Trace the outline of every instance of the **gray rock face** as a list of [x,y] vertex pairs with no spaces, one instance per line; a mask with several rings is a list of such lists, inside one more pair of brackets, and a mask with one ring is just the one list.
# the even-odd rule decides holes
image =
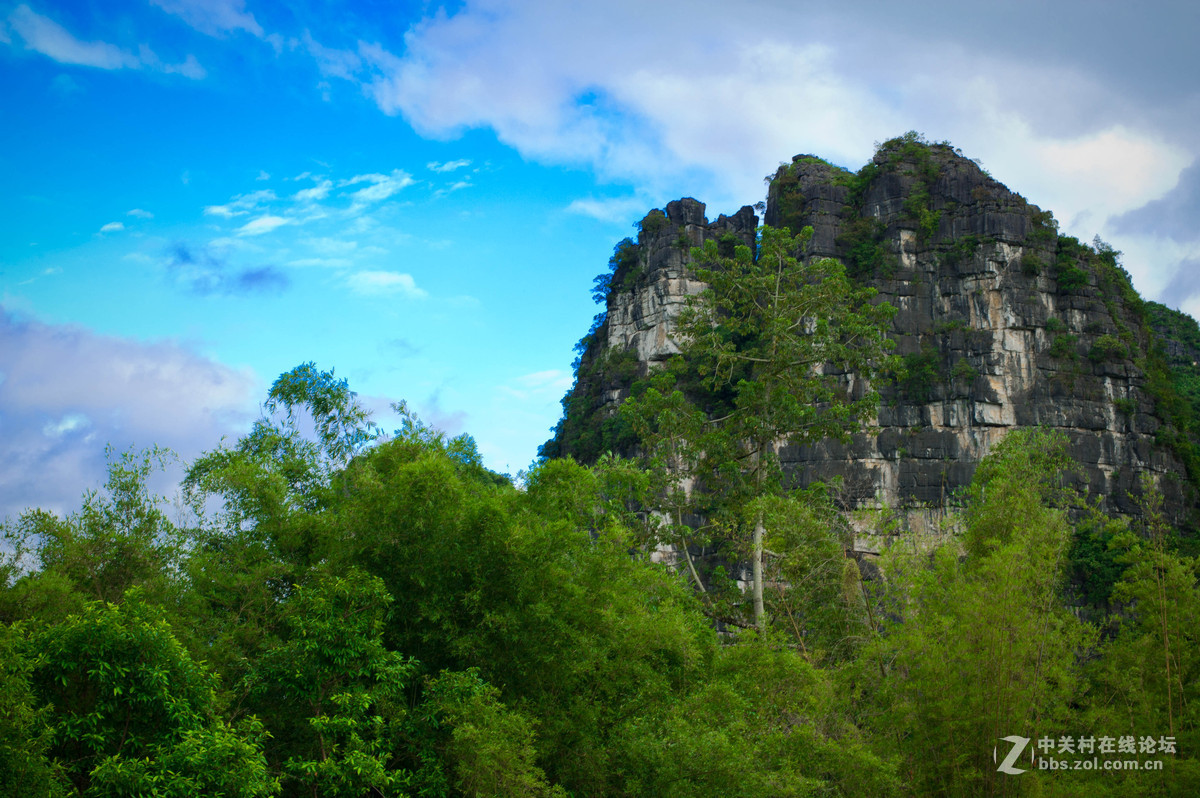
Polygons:
[[[1180,460],[1169,447],[1155,444],[1161,425],[1147,381],[1148,328],[1112,277],[1121,271],[1096,267],[1096,254],[1058,236],[1051,217],[1010,191],[947,146],[886,146],[858,177],[806,155],[779,169],[770,187],[765,220],[770,225],[815,229],[806,257],[838,257],[854,276],[879,290],[879,299],[898,308],[891,333],[909,368],[909,377],[879,388],[883,396],[876,426],[845,444],[829,442],[807,447],[784,446],[779,454],[799,485],[841,476],[848,505],[904,507],[912,527],[935,522],[971,477],[976,463],[1013,427],[1043,426],[1064,432],[1090,494],[1112,511],[1132,512],[1141,474],[1152,474],[1169,512],[1179,522],[1192,511],[1192,491]],[[607,302],[607,320],[597,332],[607,347],[635,354],[641,374],[678,351],[671,324],[688,298],[704,288],[690,273],[688,249],[707,239],[752,244],[757,219],[750,207],[708,223],[701,203],[684,198],[645,218],[638,244],[639,274],[621,284],[615,280]],[[610,412],[629,387],[620,383],[607,390],[600,413]]]
[[744,207],[732,217],[722,215],[710,224],[704,214],[706,206],[690,197],[668,203],[664,219],[651,214],[643,221],[638,253],[641,273],[633,290],[610,292],[607,305],[606,343],[608,347],[635,351],[640,363],[649,364],[664,361],[679,351],[677,344],[671,336],[672,322],[689,297],[702,291],[705,285],[694,278],[689,267],[691,247],[700,246],[708,239],[720,240],[722,236],[734,235],[740,243],[753,245],[758,222],[752,208]]

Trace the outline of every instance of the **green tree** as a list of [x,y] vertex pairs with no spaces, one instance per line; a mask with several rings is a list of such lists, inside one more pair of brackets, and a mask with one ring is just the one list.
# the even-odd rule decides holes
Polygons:
[[381,639],[391,598],[380,579],[353,570],[343,576],[326,574],[297,589],[284,608],[285,631],[279,643],[264,653],[251,675],[251,702],[266,720],[273,739],[268,749],[273,762],[283,770],[287,795],[311,794],[336,798],[366,795],[401,795],[408,775],[396,765],[398,729],[405,716],[405,688],[416,666],[400,654],[386,649]]
[[121,604],[90,602],[80,614],[29,633],[25,653],[34,660],[29,680],[38,704],[52,707],[47,720],[52,730],[51,755],[61,763],[74,789],[84,796],[141,796],[181,798],[194,795],[261,796],[272,794],[278,786],[268,773],[262,751],[262,726],[252,718],[233,728],[217,717],[213,675],[189,656],[172,633],[162,612],[144,601],[140,590],[133,590]]
[[81,609],[86,601],[118,602],[129,588],[139,586],[158,602],[169,602],[178,589],[176,577],[184,535],[166,516],[163,498],[152,495],[147,481],[174,457],[170,452],[156,447],[142,452],[129,451],[117,454],[110,446],[107,450],[107,477],[102,489],[86,491],[80,509],[61,518],[44,510],[31,510],[2,527],[2,541],[12,552],[5,568],[9,588],[0,598],[0,615],[10,620],[37,616],[46,621],[59,620]]
[[649,383],[637,397],[622,404],[619,411],[639,439],[641,460],[646,479],[643,505],[655,508],[646,514],[657,523],[648,524],[648,543],[670,545],[681,551],[696,589],[705,594],[707,589],[697,570],[690,551],[693,540],[705,538],[703,533],[684,520],[694,512],[693,482],[704,454],[698,446],[706,430],[707,420],[703,412],[690,402],[678,387],[675,375],[671,370],[664,370],[651,376]]
[[721,648],[700,680],[674,700],[642,714],[624,729],[626,748],[620,765],[628,772],[629,794],[669,798],[699,795],[718,795],[730,798],[758,796],[892,795],[899,793],[894,764],[871,752],[843,709],[844,704],[827,672],[814,666],[777,636],[758,640],[755,632],[748,632],[746,641]]
[[1007,734],[1037,738],[1075,733],[1072,706],[1084,693],[1077,655],[1096,645],[1096,631],[1073,616],[1062,602],[1062,584],[1071,532],[1063,490],[1055,488],[1066,461],[1064,438],[1039,431],[1014,430],[995,446],[975,473],[964,518],[968,555],[952,540],[932,550],[897,543],[885,559],[886,596],[884,633],[862,652],[862,684],[876,684],[862,710],[883,745],[892,742],[917,794],[1010,794],[1022,788],[996,769],[992,751]]
[[420,781],[415,785],[420,795],[448,794],[451,783],[457,794],[465,796],[525,796],[566,797],[561,787],[551,787],[537,761],[534,725],[525,715],[505,705],[500,690],[482,679],[476,668],[463,672],[447,671],[428,681],[423,701],[416,710],[419,716],[410,729],[436,738],[436,757],[444,766],[437,769],[440,779]]
[[787,229],[761,228],[757,253],[738,245],[732,257],[723,257],[715,240],[692,250],[696,275],[708,285],[682,312],[676,325],[685,360],[698,371],[709,391],[730,397],[725,407],[704,408],[710,415],[706,430],[693,445],[706,456],[699,473],[704,474],[705,488],[723,493],[752,526],[753,617],[760,630],[765,624],[763,588],[764,517],[752,500],[782,492],[782,476],[776,449],[781,442],[800,446],[831,437],[845,439],[876,411],[879,395],[871,386],[871,378],[890,365],[891,342],[885,334],[895,310],[886,303],[873,303],[876,291],[853,284],[838,261],[828,258],[800,258],[813,233],[810,227],[793,237]]
[[1200,566],[1195,559],[1170,550],[1168,543],[1171,532],[1162,513],[1162,495],[1149,478],[1143,481],[1141,499],[1142,517],[1132,530],[1128,526],[1111,537],[1109,545],[1126,570],[1112,588],[1113,613],[1110,628],[1113,633],[1100,650],[1101,655],[1088,663],[1089,689],[1085,716],[1088,726],[1112,735],[1173,736],[1180,756],[1168,756],[1164,770],[1151,776],[1145,773],[1122,774],[1125,779],[1104,779],[1122,786],[1112,788],[1117,795],[1121,789],[1136,790],[1143,794],[1182,795],[1200,791],[1200,764],[1193,754],[1200,745],[1200,596]]
[[857,650],[873,636],[878,624],[873,596],[863,577],[856,559],[845,554],[853,543],[853,534],[844,515],[835,504],[833,492],[822,483],[815,483],[807,489],[784,496],[767,496],[760,503],[765,525],[771,532],[769,540],[774,555],[767,570],[767,581],[787,586],[772,593],[766,608],[812,661],[822,663],[838,663],[852,657]]
[[226,697],[235,716],[244,711],[249,670],[287,629],[283,609],[299,584],[306,584],[310,570],[325,560],[345,561],[347,545],[334,525],[333,509],[345,498],[333,485],[352,460],[382,436],[345,381],[306,362],[281,375],[270,388],[262,416],[248,434],[231,445],[222,444],[191,463],[183,483],[185,499],[195,513],[195,527],[189,531],[189,551],[182,567],[189,589],[181,598],[180,634],[190,649],[214,665],[231,694]]
[[36,661],[23,652],[24,630],[18,625],[10,626],[0,623],[0,795],[51,798],[68,795],[62,765],[53,761],[48,754],[54,732],[48,721],[52,708],[48,706],[39,707],[28,682],[28,676]]

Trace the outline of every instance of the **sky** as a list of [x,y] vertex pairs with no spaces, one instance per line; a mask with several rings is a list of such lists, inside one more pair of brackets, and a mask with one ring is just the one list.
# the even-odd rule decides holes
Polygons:
[[346,379],[386,429],[399,399],[448,434],[471,433],[490,468],[510,474],[528,466],[558,418],[576,343],[596,312],[589,289],[616,245],[650,209],[687,195],[706,203],[710,219],[764,199],[763,177],[798,153],[811,153],[855,170],[871,158],[876,143],[910,130],[954,143],[1010,188],[1054,213],[1066,233],[1113,244],[1143,295],[1200,316],[1200,5],[1194,3],[1036,2],[623,2],[457,2],[179,0],[28,2],[0,7],[0,519],[34,506],[65,513],[103,480],[105,450],[169,446],[184,463],[247,431],[276,376],[306,361]]

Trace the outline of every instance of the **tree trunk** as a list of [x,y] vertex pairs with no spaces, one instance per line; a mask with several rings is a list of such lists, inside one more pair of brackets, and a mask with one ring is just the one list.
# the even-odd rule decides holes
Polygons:
[[765,617],[763,595],[763,549],[764,527],[761,511],[756,518],[753,540],[753,557],[752,561],[754,614],[755,625],[761,633],[765,628]]

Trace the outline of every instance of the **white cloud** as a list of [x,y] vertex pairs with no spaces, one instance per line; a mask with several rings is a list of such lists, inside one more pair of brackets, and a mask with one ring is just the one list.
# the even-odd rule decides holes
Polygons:
[[46,423],[43,428],[43,434],[49,437],[62,437],[64,434],[88,427],[91,423],[87,416],[81,413],[68,413],[57,421],[51,421]]
[[346,79],[351,79],[362,67],[361,57],[351,51],[340,50],[324,47],[314,40],[309,32],[305,31],[303,37],[303,42],[310,55],[316,60],[320,73],[325,76]]
[[235,231],[237,235],[244,236],[259,235],[271,232],[283,226],[293,223],[293,220],[286,218],[267,214],[256,218],[248,222]]
[[570,372],[559,369],[552,369],[530,373],[514,378],[509,384],[500,386],[500,391],[520,400],[547,400],[558,401],[564,393],[573,383],[573,376]]
[[325,199],[329,194],[332,189],[333,185],[332,181],[325,179],[319,181],[316,185],[310,188],[301,190],[297,192],[293,195],[292,199],[298,202],[316,202]]
[[[979,39],[978,26],[986,23],[1016,33],[1015,24],[949,8],[906,19],[829,7],[760,2],[733,16],[715,2],[643,4],[622,0],[590,7],[540,0],[511,4],[469,0],[456,12],[431,15],[408,30],[402,49],[361,41],[339,55],[339,76],[359,84],[385,114],[402,115],[421,135],[443,139],[485,126],[526,157],[549,163],[589,166],[603,179],[631,183],[646,208],[681,195],[698,196],[719,213],[763,197],[761,177],[796,153],[810,152],[855,169],[871,157],[874,144],[913,128],[954,143],[1032,201],[1055,212],[1068,231],[1089,239],[1111,218],[1164,194],[1200,149],[1193,134],[1200,122],[1193,86],[1181,78],[1196,57],[1173,46],[1178,62],[1157,84],[1124,82],[1121,71],[1138,70],[1141,59],[1164,60],[1135,46],[1161,34],[1178,41],[1179,11],[1153,18],[1113,8],[1126,23],[1102,22],[1079,5],[1053,10],[1052,17],[1088,16],[1086,25],[1061,37],[1050,28]],[[570,211],[614,220],[634,206],[579,199]],[[1163,91],[1179,101],[1156,108],[1142,97]],[[1096,56],[1100,41],[1122,45]],[[588,31],[588,48],[578,47],[579,30]],[[1131,271],[1161,267],[1134,264]]]
[[[1040,168],[1049,183],[1056,187],[1069,187],[1069,192],[1060,199],[1061,205],[1074,210],[1075,215],[1087,213],[1100,220],[1140,206],[1163,195],[1175,185],[1178,174],[1193,160],[1181,149],[1146,134],[1117,125],[1107,129],[1069,140],[1053,140],[1031,146],[1035,166]],[[1069,227],[1072,220],[1064,218]]]
[[359,246],[357,241],[339,239],[328,237],[314,237],[302,239],[300,243],[310,250],[322,255],[333,255],[337,256],[344,255],[354,252]]
[[260,170],[256,178],[256,181],[265,181],[270,179],[271,175],[264,170]]
[[426,164],[427,168],[432,171],[442,173],[454,171],[458,169],[466,167],[470,165],[472,161],[465,159],[460,159],[442,163],[437,161],[433,161]]
[[203,210],[203,214],[225,218],[231,218],[249,213],[258,209],[263,205],[277,199],[273,190],[264,189],[245,194],[239,195],[225,205],[206,206]]
[[577,199],[571,202],[566,208],[567,212],[588,216],[601,221],[622,224],[630,224],[644,216],[650,206],[648,199],[638,197],[624,197],[597,199],[593,198]]
[[154,218],[154,214],[140,208],[135,208],[127,211],[127,215],[142,219],[150,219]]
[[342,186],[358,185],[365,182],[371,184],[366,187],[350,193],[349,195],[356,205],[364,205],[368,203],[384,201],[415,182],[409,174],[402,170],[397,169],[386,175],[377,173],[357,175],[341,183]]
[[264,36],[263,30],[252,14],[246,12],[244,0],[151,0],[152,4],[171,14],[179,17],[196,30],[211,36],[219,36],[225,33],[240,30],[246,31],[260,38]]
[[223,434],[237,434],[254,416],[257,378],[247,370],[235,370],[203,357],[174,341],[147,343],[96,334],[81,327],[54,325],[18,318],[0,306],[0,424],[6,432],[0,438],[0,518],[36,506],[61,513],[77,506],[82,492],[102,482],[105,444],[111,444],[119,451],[131,446],[165,445],[188,459],[216,445]]
[[9,24],[24,40],[26,47],[62,63],[86,66],[109,70],[146,68],[166,73],[177,73],[192,79],[202,79],[206,73],[194,57],[189,54],[181,65],[165,63],[146,45],[140,45],[136,54],[112,44],[100,41],[89,42],[81,41],[56,22],[31,10],[28,5],[19,5],[8,17]]
[[415,298],[423,298],[427,296],[427,292],[417,287],[414,279],[410,274],[388,271],[360,271],[348,277],[348,285],[357,293],[371,295],[400,293]]
[[[1147,235],[1112,233],[1103,236],[1108,242],[1123,253],[1122,262],[1141,292],[1148,298],[1154,298],[1175,308],[1187,299],[1186,295],[1163,295],[1164,291],[1171,287],[1172,281],[1182,276],[1180,270],[1195,269],[1200,262],[1200,241],[1179,242],[1169,238]],[[1193,288],[1199,298],[1200,291]]]
[[76,38],[56,22],[33,11],[26,5],[19,5],[9,16],[8,20],[13,29],[23,38],[27,47],[62,63],[90,66],[105,69],[138,68],[141,64],[136,56],[114,45],[103,42],[83,42]]
[[104,224],[100,229],[99,233],[106,233],[123,231],[125,228],[123,223],[119,222],[112,222]]
[[190,53],[181,64],[166,64],[145,44],[139,46],[139,62],[144,66],[156,71],[172,74],[180,74],[191,79],[198,80],[206,77],[206,71]]
[[[501,9],[471,5],[453,16],[433,16],[411,29],[403,58],[377,44],[360,43],[356,51],[365,65],[355,76],[386,114],[403,114],[420,133],[440,138],[483,125],[527,156],[557,163],[587,163],[606,178],[631,179],[652,192],[696,172],[709,174],[704,187],[719,194],[714,203],[736,195],[752,203],[763,193],[759,177],[808,137],[829,157],[840,158],[852,151],[865,159],[879,127],[896,115],[867,89],[837,73],[838,54],[824,44],[771,41],[759,19],[724,20],[721,38],[711,36],[711,20],[701,3],[695,14],[656,8],[650,15],[678,32],[662,38],[652,20],[631,30],[611,9],[583,9],[544,3],[529,3]],[[572,31],[589,30],[589,48],[578,48]]]

